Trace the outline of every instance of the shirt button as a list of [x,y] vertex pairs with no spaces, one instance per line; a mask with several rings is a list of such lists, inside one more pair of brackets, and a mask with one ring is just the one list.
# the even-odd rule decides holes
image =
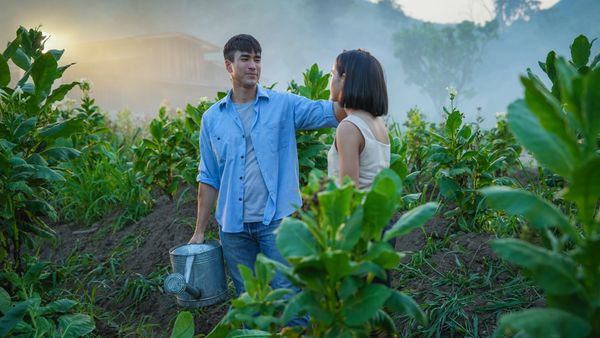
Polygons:
[[238,178],[241,180],[244,178],[241,176]]
[[239,201],[242,201],[242,198],[238,198]]
[[244,159],[244,155],[241,155],[241,159]]

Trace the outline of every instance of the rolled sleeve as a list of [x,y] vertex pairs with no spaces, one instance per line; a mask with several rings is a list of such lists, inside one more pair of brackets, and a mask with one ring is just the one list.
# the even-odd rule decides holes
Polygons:
[[337,127],[338,123],[337,119],[336,119],[333,107],[333,102],[326,100],[312,100],[293,94],[288,94],[291,96],[291,100],[293,104],[294,120],[296,129],[315,129],[331,127]]
[[199,166],[199,173],[197,177],[198,182],[207,184],[218,190],[220,186],[219,177],[219,170],[217,160],[211,147],[210,138],[210,131],[203,117],[201,125],[201,129],[199,141],[200,145],[201,158]]

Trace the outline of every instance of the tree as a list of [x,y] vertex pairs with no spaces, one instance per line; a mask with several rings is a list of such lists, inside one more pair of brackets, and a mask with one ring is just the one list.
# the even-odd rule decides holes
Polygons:
[[441,108],[447,95],[446,88],[453,87],[460,92],[470,92],[469,83],[471,79],[474,66],[479,62],[482,49],[487,41],[496,36],[497,23],[492,21],[483,26],[479,26],[469,21],[465,21],[459,24],[443,26],[425,23],[402,30],[395,34],[394,38],[395,48],[395,55],[400,59],[406,75],[406,81],[419,86],[431,99],[436,110]]
[[529,20],[530,14],[540,9],[541,1],[537,0],[495,0],[495,8],[496,20],[504,26],[508,26],[520,19]]

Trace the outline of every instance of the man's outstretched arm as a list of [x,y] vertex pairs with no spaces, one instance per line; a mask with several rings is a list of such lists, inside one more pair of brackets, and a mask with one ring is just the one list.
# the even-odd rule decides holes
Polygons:
[[218,191],[213,187],[207,184],[203,183],[199,183],[198,189],[197,208],[197,214],[196,225],[194,233],[192,237],[188,243],[204,243],[204,238],[205,232],[207,227],[211,211],[217,199]]

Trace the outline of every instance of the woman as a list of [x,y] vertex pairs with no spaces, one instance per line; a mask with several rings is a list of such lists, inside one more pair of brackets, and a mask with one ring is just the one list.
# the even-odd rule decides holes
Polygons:
[[388,130],[381,116],[387,115],[388,105],[387,89],[382,68],[378,60],[368,52],[360,49],[343,52],[337,57],[332,70],[332,78],[330,88],[332,100],[337,101],[345,108],[348,116],[341,121],[336,131],[335,141],[328,154],[328,176],[337,177],[341,184],[345,176],[349,177],[359,189],[368,190],[371,186],[375,177],[381,169],[389,167],[390,161],[390,150]]

